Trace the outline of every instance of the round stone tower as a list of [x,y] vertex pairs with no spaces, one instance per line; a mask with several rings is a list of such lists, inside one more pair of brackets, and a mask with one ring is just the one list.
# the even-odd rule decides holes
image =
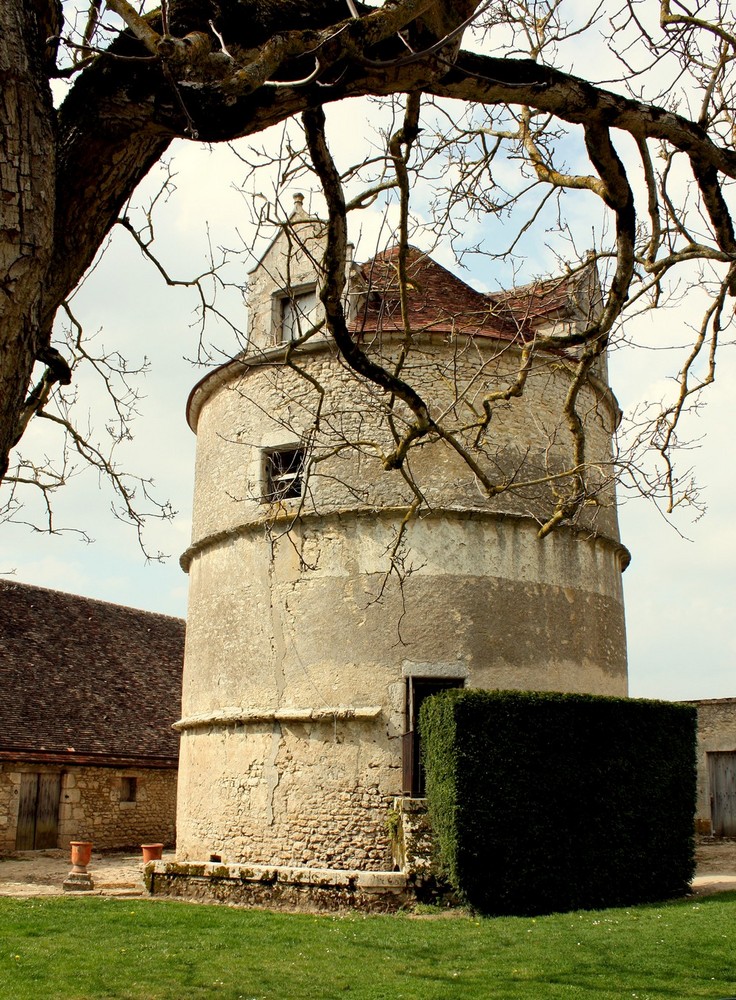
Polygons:
[[[574,525],[562,524],[541,540],[537,534],[553,510],[558,471],[571,468],[571,439],[562,414],[571,379],[572,349],[535,357],[522,395],[496,402],[484,444],[473,430],[474,441],[507,489],[490,499],[457,449],[437,437],[410,451],[407,476],[384,470],[384,458],[394,448],[386,395],[353,374],[322,330],[317,286],[323,241],[321,223],[305,214],[298,199],[294,213],[250,276],[250,340],[246,353],[203,378],[191,395],[187,417],[198,438],[192,544],[181,560],[191,576],[181,730],[178,833],[179,860],[205,860],[214,853],[231,862],[339,869],[390,870],[387,813],[395,796],[423,793],[415,720],[422,698],[448,685],[626,695],[626,663],[621,574],[628,557],[619,541],[610,460],[618,411],[601,366],[579,394],[587,452],[601,488]],[[514,384],[525,344],[539,330],[573,330],[599,301],[592,272],[494,297],[479,294],[427,256],[411,248],[408,259],[412,349],[402,371],[460,437],[490,392]],[[396,251],[388,251],[362,267],[348,264],[346,307],[354,336],[368,353],[390,364],[407,341],[396,284]],[[408,415],[394,407],[394,430]]]

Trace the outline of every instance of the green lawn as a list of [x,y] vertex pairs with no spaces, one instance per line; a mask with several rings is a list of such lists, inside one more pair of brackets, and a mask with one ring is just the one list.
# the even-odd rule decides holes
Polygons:
[[209,997],[225,1000],[328,1000],[344,996],[357,1000],[484,1000],[502,998],[525,1000],[583,997],[599,1000],[687,1000],[736,996],[736,892],[699,900],[634,908],[528,918],[475,919],[461,916],[431,918],[291,915],[164,902],[99,898],[0,899],[0,997],[9,1000],[98,1000],[112,997],[140,1000],[180,1000]]

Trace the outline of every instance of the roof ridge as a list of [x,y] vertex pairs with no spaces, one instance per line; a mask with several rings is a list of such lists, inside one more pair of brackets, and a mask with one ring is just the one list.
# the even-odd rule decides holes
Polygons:
[[35,584],[31,584],[20,581],[0,577],[0,590],[11,589],[34,590],[70,599],[76,602],[84,602],[122,610],[139,614],[167,619],[185,624],[186,619],[181,617],[147,609],[135,607],[117,602],[105,600],[98,598]]

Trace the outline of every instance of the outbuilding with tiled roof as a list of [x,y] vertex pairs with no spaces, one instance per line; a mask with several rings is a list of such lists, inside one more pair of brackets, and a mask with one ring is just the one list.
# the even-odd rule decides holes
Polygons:
[[147,840],[174,842],[178,735],[171,727],[179,713],[185,625],[183,620],[4,579],[0,581],[0,679],[4,696],[0,700],[0,850],[17,850],[64,846],[71,840],[90,839],[100,848],[126,846]]

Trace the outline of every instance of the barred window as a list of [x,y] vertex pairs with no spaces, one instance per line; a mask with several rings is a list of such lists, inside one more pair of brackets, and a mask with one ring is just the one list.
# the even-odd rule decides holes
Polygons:
[[265,498],[270,501],[301,497],[303,489],[303,477],[305,458],[304,451],[298,447],[271,451],[266,454],[265,481]]

